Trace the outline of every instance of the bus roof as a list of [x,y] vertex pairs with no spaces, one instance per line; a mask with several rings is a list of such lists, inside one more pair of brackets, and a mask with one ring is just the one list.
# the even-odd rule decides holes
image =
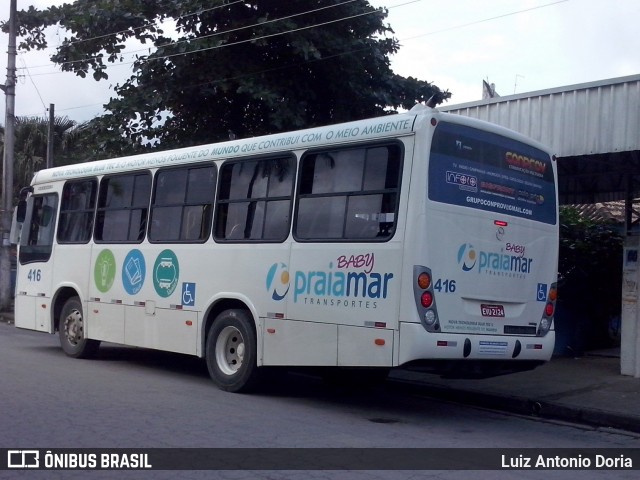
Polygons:
[[[145,169],[189,163],[236,158],[261,154],[274,154],[280,152],[312,148],[330,144],[337,144],[409,135],[413,133],[416,114],[411,112],[296,131],[249,138],[163,151],[157,151],[131,156],[88,162],[42,170],[34,175],[32,185],[58,180],[85,176],[110,174],[140,169]],[[418,114],[433,112],[431,108],[426,108]]]

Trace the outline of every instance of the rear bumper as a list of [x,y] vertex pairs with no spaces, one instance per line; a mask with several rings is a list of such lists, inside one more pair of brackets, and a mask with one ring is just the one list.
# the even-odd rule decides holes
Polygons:
[[441,370],[448,368],[444,364],[459,364],[455,367],[462,370],[467,369],[472,371],[489,370],[521,371],[530,369],[551,359],[555,343],[555,331],[550,331],[545,337],[523,336],[504,336],[432,333],[426,331],[421,324],[401,322],[399,338],[399,365],[431,365]]

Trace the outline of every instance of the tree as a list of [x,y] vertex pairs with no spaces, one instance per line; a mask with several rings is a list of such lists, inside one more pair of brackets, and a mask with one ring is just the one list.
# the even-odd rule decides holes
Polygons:
[[[34,173],[46,166],[49,119],[44,117],[16,117],[15,129],[14,178],[14,193],[18,193],[22,187],[29,185]],[[75,149],[85,133],[86,124],[80,124],[65,117],[55,117],[53,126],[54,130],[53,136],[56,165],[64,165],[84,161],[81,151]],[[5,129],[0,128],[3,134]]]
[[137,144],[131,139],[124,135],[119,129],[114,126],[109,124],[108,120],[103,116],[98,116],[85,123],[79,128],[78,135],[73,144],[73,149],[67,153],[72,157],[69,161],[61,164],[77,163],[81,161],[92,161],[100,159],[120,157],[140,153],[144,150],[144,146]]
[[[439,103],[451,95],[426,81],[395,75],[391,69],[389,56],[399,50],[399,41],[386,36],[394,32],[384,21],[388,11],[374,8],[365,0],[208,0],[77,0],[72,3],[39,11],[32,7],[18,14],[22,49],[46,47],[44,28],[57,24],[70,32],[52,57],[52,61],[82,77],[91,74],[97,81],[108,78],[108,64],[127,61],[125,42],[132,38],[154,47],[136,56],[130,79],[113,88],[118,95],[108,103],[104,124],[141,144],[151,137],[158,140],[166,148],[228,139],[231,132],[243,137],[389,114],[435,97]],[[169,20],[175,21],[175,30],[162,25]]]
[[621,310],[620,293],[622,289],[622,263],[623,237],[619,223],[588,219],[575,206],[562,206],[560,212],[559,277],[558,281],[560,302],[567,314],[556,319],[556,333],[568,330],[573,337],[572,353],[579,353],[586,348],[607,348],[615,340],[609,331],[612,321],[619,319]]

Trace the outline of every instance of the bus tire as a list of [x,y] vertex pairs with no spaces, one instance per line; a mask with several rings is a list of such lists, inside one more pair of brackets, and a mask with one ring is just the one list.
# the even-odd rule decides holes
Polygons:
[[84,334],[84,320],[81,302],[78,297],[71,297],[65,303],[61,311],[59,319],[58,328],[59,337],[61,346],[66,355],[75,358],[88,358],[94,356],[98,349],[100,341],[87,339]]
[[258,382],[257,351],[256,335],[250,314],[246,310],[238,309],[229,309],[219,314],[211,325],[207,339],[205,356],[208,370],[213,381],[220,389],[230,392],[246,392],[255,388]]

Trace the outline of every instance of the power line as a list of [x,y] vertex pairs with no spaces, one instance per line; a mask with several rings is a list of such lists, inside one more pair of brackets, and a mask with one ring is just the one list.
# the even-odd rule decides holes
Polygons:
[[[296,29],[292,29],[272,34],[231,43],[196,50],[189,52],[185,52],[146,59],[145,61],[159,60],[184,55],[226,47],[264,39],[318,27],[375,13],[378,13],[383,9],[379,8],[370,11],[355,15],[340,18],[325,22]],[[207,36],[214,36],[263,25],[267,23],[272,23],[315,12],[326,9],[344,5],[356,0],[347,0],[338,4],[323,7],[264,22],[257,23],[253,25],[241,27],[233,29]],[[265,70],[261,72],[254,72],[241,76],[248,76],[282,68],[289,68],[294,65],[289,66]],[[66,73],[68,72],[44,72],[46,73],[34,74],[32,76],[39,76]],[[123,62],[116,64],[105,65],[108,67],[123,65],[129,65],[135,63],[135,62]],[[419,2],[420,0],[413,0],[400,4],[393,6],[397,7]],[[68,64],[86,60],[87,59],[60,63],[60,65]],[[337,55],[333,55],[325,58],[332,58],[346,54],[345,52]],[[84,108],[82,107],[72,107],[65,109],[59,109],[59,111],[68,110],[72,108]],[[30,67],[33,68],[38,68],[43,66]],[[55,65],[54,63],[46,66]],[[309,62],[301,62],[303,64]],[[188,86],[184,88],[192,88]],[[201,37],[196,40],[206,37]],[[132,52],[124,52],[127,53],[134,53]],[[226,81],[224,80],[216,80],[219,81]],[[94,104],[97,105],[104,105],[102,104]]]
[[[208,38],[251,28],[281,21],[326,9],[344,5],[357,0],[346,0],[340,3],[302,12],[284,17],[235,28],[195,38],[182,40],[175,42],[155,46],[155,48],[161,48],[169,46],[174,46],[183,43],[198,41],[202,39]],[[66,65],[95,59],[100,56],[96,55],[85,59],[75,60],[66,62],[62,62],[57,65]],[[124,30],[113,34],[106,34],[102,36],[94,37],[89,39],[85,39],[69,43],[72,44],[84,41],[88,41],[122,33],[128,30]],[[141,49],[122,52],[122,54],[128,55],[147,50],[148,48]],[[50,63],[50,64],[33,66],[30,68],[38,68],[54,66],[58,64]],[[203,12],[197,12],[177,18],[182,18],[198,14]],[[224,6],[228,6],[240,2],[236,1]],[[137,29],[146,28],[146,27],[137,27]],[[127,65],[134,62],[124,63]],[[206,11],[213,10],[208,8]],[[53,48],[60,48],[58,47],[50,47]],[[146,25],[150,26],[151,24]]]
[[[155,48],[160,48],[178,45],[184,43],[188,43],[218,36],[260,26],[262,26],[273,23],[320,11],[340,6],[356,1],[358,0],[347,0],[340,3],[317,8],[317,9],[307,11],[294,14],[288,16],[266,21],[251,25],[231,29],[191,39],[187,39],[165,44],[159,45]],[[137,53],[148,49],[140,49],[122,53],[130,54]],[[414,0],[418,2],[422,0]]]
[[525,9],[520,10],[475,21],[450,27],[435,31],[408,37],[402,40],[411,40],[422,37],[446,32],[457,29],[464,28],[482,23],[499,19],[547,7],[556,5],[562,3],[568,2],[570,0],[559,0],[554,2]]
[[[297,63],[248,73],[222,79],[218,79],[207,82],[182,86],[186,89],[201,87],[207,85],[233,80],[246,77],[294,67],[311,63],[323,61],[338,57],[355,53],[366,50],[371,47],[365,47],[335,54],[320,58]],[[399,41],[407,41],[456,29],[463,28],[477,24],[486,22],[547,7],[552,6],[569,1],[570,0],[559,0],[554,2],[487,18],[455,26],[440,30],[412,36],[399,39]],[[242,41],[236,43],[243,43],[293,32],[303,29],[313,28],[325,24],[319,24],[298,29]],[[206,50],[210,50],[223,47],[218,46],[205,49],[196,50],[191,52],[186,52],[169,56],[153,58],[156,60],[181,55],[186,55]],[[103,106],[104,102],[97,104],[59,109],[63,111],[67,110],[92,107],[93,106]],[[422,0],[413,0],[405,3],[390,6],[389,9],[414,3]],[[49,73],[35,74],[33,75],[45,75],[65,73],[68,72],[53,72]],[[328,23],[336,22],[345,19],[339,19]],[[373,13],[379,11],[379,9],[367,13]],[[116,66],[121,64],[112,64],[108,66]],[[235,45],[235,43],[222,46],[228,46]],[[135,63],[130,61],[128,64]],[[353,17],[345,17],[348,19]]]
[[[158,57],[149,57],[144,61],[154,61],[166,59],[184,55],[197,53],[219,49],[257,41],[296,32],[324,26],[335,23],[379,12],[378,10],[372,10],[374,11],[366,12],[325,22],[313,25],[298,28],[286,31],[238,41],[195,50],[191,52],[176,53]],[[417,2],[422,0],[413,0]]]
[[[367,50],[371,47],[367,46],[352,50],[322,57],[322,58],[304,61],[273,68],[264,69],[221,79],[217,79],[206,82],[201,82],[196,84],[184,85],[181,86],[182,89],[191,89],[239,79],[271,72],[293,68],[309,64],[328,60],[342,56]],[[59,108],[58,111],[63,111],[100,106],[104,106],[104,102],[99,103],[73,107]],[[60,73],[67,73],[65,72],[57,72]]]
[[[151,21],[146,24],[139,27],[136,27],[102,35],[88,38],[69,41],[66,45],[74,45],[80,43],[87,42],[118,35],[147,28],[156,25]],[[177,21],[192,16],[197,15],[218,9],[231,6],[238,3],[242,3],[246,0],[237,0],[224,4],[209,8],[199,10],[199,11],[179,16],[172,20]],[[50,49],[60,48],[59,47],[47,47]],[[161,20],[160,23],[162,23],[166,20]]]
[[[145,62],[161,60],[186,55],[223,48],[256,41],[327,25],[333,23],[375,13],[380,11],[380,9],[376,9],[371,11],[322,23],[253,38],[239,41],[191,51],[172,54],[156,57],[150,57],[144,60]],[[400,41],[405,41],[445,32],[495,20],[567,2],[570,0],[559,0],[554,2],[487,18],[438,30],[400,39]],[[126,66],[136,63],[137,59],[133,61],[105,64],[105,68],[120,66]],[[423,0],[412,0],[407,2],[391,6],[389,9],[416,3]],[[251,28],[262,24],[258,23],[250,26],[242,27],[219,33],[220,34],[228,33],[241,29]],[[62,65],[80,62],[90,60],[97,57],[90,57],[92,58],[59,63]],[[44,72],[33,76],[58,74],[67,72]],[[50,66],[54,66],[57,64],[50,64],[30,68],[36,68]],[[285,17],[281,19],[276,19],[271,22],[274,22],[291,17]],[[308,12],[304,12],[293,16],[301,15]],[[349,1],[337,5],[341,5],[350,1]],[[128,54],[133,52],[123,52]]]
[[26,66],[26,62],[21,57],[21,61],[24,65],[25,66],[20,68],[25,70],[29,79],[33,85],[40,100],[46,113],[47,108],[40,92],[31,75],[28,68]]

